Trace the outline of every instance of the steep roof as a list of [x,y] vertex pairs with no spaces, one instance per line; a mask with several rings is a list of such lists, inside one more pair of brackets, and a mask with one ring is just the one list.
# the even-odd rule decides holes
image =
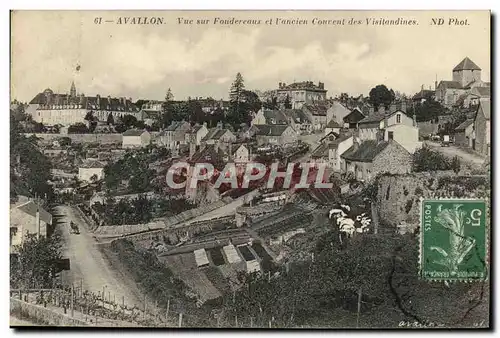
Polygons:
[[229,130],[217,127],[216,128],[210,129],[208,133],[203,139],[205,141],[213,139],[214,140],[218,140]]
[[267,124],[287,124],[288,121],[286,116],[285,113],[279,110],[264,110],[263,113]]
[[489,87],[475,87],[471,92],[472,94],[476,94],[480,96],[481,97],[489,98],[491,95],[491,88]]
[[472,119],[467,119],[467,120],[463,122],[458,126],[454,129],[457,131],[462,131],[464,130],[472,124],[473,124],[474,120]]
[[346,123],[357,123],[365,118],[365,116],[361,110],[357,107],[356,107],[347,115],[343,118],[343,121]]
[[314,104],[305,104],[304,103],[303,108],[308,110],[313,114],[311,115],[320,116],[326,116],[327,114],[328,107],[326,104],[316,103]]
[[332,119],[333,120],[330,120],[326,126],[328,128],[341,128],[341,127],[336,121]]
[[482,112],[485,117],[486,120],[490,120],[491,114],[490,103],[491,103],[489,98],[481,98],[480,101],[479,108]]
[[480,70],[482,69],[478,66],[471,60],[467,57],[465,57],[453,70],[453,71],[470,70]]
[[312,151],[311,156],[313,158],[320,158],[327,157],[328,155],[328,151],[329,147],[328,143],[321,143],[319,146]]
[[29,201],[25,203],[18,206],[17,209],[18,209],[32,216],[32,217],[36,217],[36,213],[38,207],[39,210],[40,216],[40,219],[44,222],[48,224],[52,224],[52,218],[51,214],[44,210],[41,206],[37,206],[36,202],[31,201]]
[[303,110],[299,109],[284,109],[286,110],[282,110],[283,114],[294,121],[296,123],[306,123],[310,122],[309,118],[308,117],[304,112]]
[[386,141],[367,140],[358,145],[357,150],[354,146],[350,148],[345,152],[341,156],[342,158],[353,161],[362,162],[372,162],[374,158],[384,150],[388,146],[390,142]]
[[145,132],[144,130],[130,129],[126,131],[121,135],[126,136],[140,136]]
[[172,121],[172,123],[164,130],[167,131],[174,131],[176,130],[184,124],[187,123],[184,121]]
[[257,129],[256,135],[263,136],[281,136],[283,133],[288,127],[287,125],[257,125],[258,131]]
[[192,162],[198,162],[223,161],[223,157],[228,155],[223,151],[223,150],[217,147],[217,148],[213,145],[208,145],[194,153],[190,160]]
[[458,89],[462,89],[462,85],[457,81],[453,81],[441,80],[438,86],[439,88],[442,84],[445,88]]
[[105,166],[106,165],[102,162],[97,160],[91,159],[85,161],[84,162],[81,166],[80,164],[80,168],[104,168]]

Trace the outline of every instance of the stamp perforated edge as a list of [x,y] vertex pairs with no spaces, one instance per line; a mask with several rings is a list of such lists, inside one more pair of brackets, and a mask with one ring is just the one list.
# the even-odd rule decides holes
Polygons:
[[431,282],[454,282],[473,283],[489,281],[489,256],[490,258],[489,234],[491,226],[488,221],[489,216],[490,214],[489,199],[485,198],[465,198],[443,197],[435,197],[431,195],[427,198],[419,197],[420,207],[419,223],[422,222],[423,210],[423,201],[441,201],[439,200],[448,201],[479,201],[485,203],[486,218],[485,219],[485,267],[486,271],[484,279],[470,278],[454,278],[444,279],[424,278],[422,275],[423,239],[422,241],[423,233],[423,228],[422,223],[420,226],[418,245],[418,276],[420,280]]

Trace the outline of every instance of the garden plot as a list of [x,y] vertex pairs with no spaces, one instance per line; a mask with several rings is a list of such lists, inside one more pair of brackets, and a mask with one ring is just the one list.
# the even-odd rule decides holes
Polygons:
[[242,245],[237,247],[243,257],[247,262],[255,260],[256,258],[252,252],[250,250],[247,245]]
[[212,262],[217,266],[220,266],[226,264],[222,251],[222,247],[218,246],[207,250],[208,253],[211,258]]
[[183,281],[198,297],[203,303],[211,299],[215,299],[222,296],[221,293],[207,277],[204,271],[198,268],[195,259],[193,252],[189,253],[171,256],[167,256],[160,258],[161,261],[167,264],[177,278]]

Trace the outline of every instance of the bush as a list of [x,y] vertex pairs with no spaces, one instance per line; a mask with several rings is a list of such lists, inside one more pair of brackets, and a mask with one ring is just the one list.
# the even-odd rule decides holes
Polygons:
[[[444,155],[436,151],[424,147],[416,151],[413,156],[413,172],[433,171],[450,170],[456,168],[456,162],[454,167],[452,162],[447,159]],[[460,167],[460,162],[457,157],[458,163],[458,171]]]

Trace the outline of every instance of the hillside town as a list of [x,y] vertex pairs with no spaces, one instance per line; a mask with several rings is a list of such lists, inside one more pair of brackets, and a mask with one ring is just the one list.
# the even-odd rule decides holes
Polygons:
[[[67,93],[44,88],[28,102],[11,101],[10,220],[11,296],[61,314],[60,325],[184,327],[396,327],[401,323],[418,322],[424,325],[450,325],[466,311],[466,302],[479,301],[464,327],[483,317],[488,305],[477,299],[479,284],[433,285],[422,283],[418,278],[416,258],[420,218],[419,198],[428,196],[489,198],[491,143],[491,85],[481,77],[481,67],[465,55],[457,57],[457,64],[442,65],[451,72],[449,79],[431,79],[409,94],[381,83],[362,95],[341,94],[333,96],[322,81],[277,82],[275,88],[246,88],[243,74],[237,73],[228,91],[228,99],[195,96],[180,100],[175,97],[175,85],[165,89],[165,99],[114,97],[107,93],[89,94],[69,77]],[[215,176],[175,190],[165,180],[171,166],[180,162],[191,164],[210,163],[215,169]],[[269,174],[245,187],[241,183],[244,165],[255,162],[285,171],[290,163],[294,167],[291,188],[285,188],[285,178],[278,178],[273,188],[266,185]],[[302,173],[299,163],[309,163],[312,175],[325,168],[324,180],[332,184],[332,188],[302,188],[296,184]],[[234,163],[238,172],[238,187],[214,184],[219,174],[224,176],[226,163]],[[192,172],[181,172],[174,177],[189,179]],[[437,299],[447,310],[428,305]]]

